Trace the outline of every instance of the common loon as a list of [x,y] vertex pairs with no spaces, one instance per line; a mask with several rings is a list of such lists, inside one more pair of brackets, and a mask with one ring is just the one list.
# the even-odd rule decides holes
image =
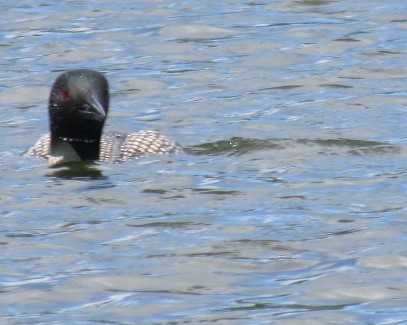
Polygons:
[[143,131],[127,134],[119,132],[109,132],[102,135],[103,127],[108,114],[109,106],[109,91],[108,82],[104,75],[94,70],[81,69],[67,71],[57,78],[52,87],[48,107],[50,123],[50,133],[43,136],[27,151],[26,155],[47,159],[49,165],[53,166],[73,161],[92,161],[115,162],[125,161],[147,153],[172,154],[180,151],[180,146],[154,131]]

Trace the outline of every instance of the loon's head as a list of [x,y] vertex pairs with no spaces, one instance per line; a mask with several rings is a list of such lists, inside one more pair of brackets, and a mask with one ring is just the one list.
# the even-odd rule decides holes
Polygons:
[[57,78],[52,87],[49,102],[49,110],[51,137],[51,156],[55,156],[64,157],[62,161],[81,160],[98,160],[102,130],[108,113],[109,103],[109,92],[107,79],[100,73],[93,70],[79,69],[65,72]]

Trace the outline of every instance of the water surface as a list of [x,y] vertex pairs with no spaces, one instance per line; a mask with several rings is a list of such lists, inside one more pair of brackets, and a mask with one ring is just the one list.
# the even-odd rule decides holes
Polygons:
[[[401,1],[239,1],[207,2],[163,1],[40,1],[2,2],[1,38],[0,127],[3,138],[0,145],[0,223],[0,319],[3,324],[183,324],[188,323],[253,324],[400,324],[407,322],[406,185],[406,5]],[[42,162],[20,157],[48,127],[46,106],[50,85],[60,72],[74,68],[90,68],[104,72],[111,84],[112,106],[106,129],[128,131],[152,128],[181,143],[186,152],[177,156],[153,156],[126,163],[49,169]]]

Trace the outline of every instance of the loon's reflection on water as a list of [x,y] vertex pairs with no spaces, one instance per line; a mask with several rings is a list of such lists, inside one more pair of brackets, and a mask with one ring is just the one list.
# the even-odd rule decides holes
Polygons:
[[107,179],[107,176],[105,176],[100,168],[98,168],[98,165],[94,163],[78,161],[79,162],[70,162],[56,167],[52,167],[46,176],[50,177],[54,177],[62,179],[71,179],[90,180],[94,180]]

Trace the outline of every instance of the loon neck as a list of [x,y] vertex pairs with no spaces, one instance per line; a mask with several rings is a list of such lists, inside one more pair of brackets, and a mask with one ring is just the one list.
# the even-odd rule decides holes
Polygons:
[[60,136],[51,135],[51,141],[50,156],[56,157],[63,162],[76,161],[80,160],[85,161],[93,161],[99,159],[100,143],[100,136],[97,138],[76,138]]
[[101,135],[103,129],[104,121],[90,120],[85,119],[80,116],[70,116],[50,109],[50,115],[51,119],[50,124],[51,133],[50,152],[51,156],[64,157],[62,161],[75,161],[79,160],[88,161],[98,160],[99,156]]

